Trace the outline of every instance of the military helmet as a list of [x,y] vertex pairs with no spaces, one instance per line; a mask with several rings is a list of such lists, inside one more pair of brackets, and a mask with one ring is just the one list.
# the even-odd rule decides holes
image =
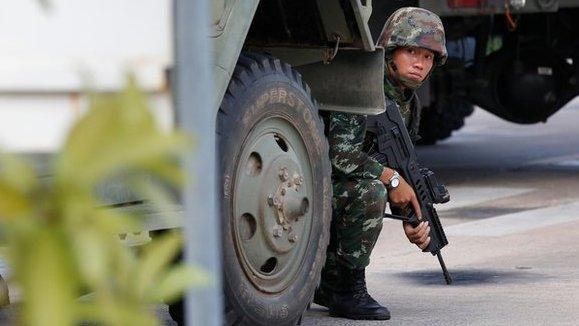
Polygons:
[[439,17],[435,14],[425,9],[414,7],[405,7],[397,10],[389,17],[380,36],[378,44],[384,47],[387,55],[390,55],[396,48],[408,46],[425,48],[435,53],[435,63],[440,66],[445,63],[448,55],[445,44],[445,34],[443,25]]

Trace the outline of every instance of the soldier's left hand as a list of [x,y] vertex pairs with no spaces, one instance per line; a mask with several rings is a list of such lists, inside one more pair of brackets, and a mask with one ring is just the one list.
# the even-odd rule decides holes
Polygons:
[[427,221],[422,222],[415,228],[409,223],[403,222],[403,228],[405,233],[410,242],[416,244],[419,248],[423,250],[427,247],[430,242],[430,238],[429,235],[430,231],[430,227]]

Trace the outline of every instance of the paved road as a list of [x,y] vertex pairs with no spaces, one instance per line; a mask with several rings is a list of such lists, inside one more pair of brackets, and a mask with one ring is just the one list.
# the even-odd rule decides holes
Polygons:
[[[394,317],[384,324],[399,325],[579,325],[579,170],[579,102],[574,102],[555,115],[545,124],[526,126],[510,124],[479,109],[467,119],[466,126],[449,139],[436,146],[419,148],[419,156],[424,164],[431,167],[450,188],[452,202],[438,207],[450,244],[443,250],[446,262],[455,280],[453,285],[445,286],[435,257],[421,253],[406,241],[398,221],[386,221],[368,271],[369,289],[375,298],[389,307]],[[360,322],[328,317],[325,308],[314,305],[305,318],[303,325],[376,325],[382,322]]]
[[[579,100],[557,113],[547,124],[524,126],[507,123],[479,109],[467,121],[466,126],[449,139],[435,146],[419,148],[421,162],[433,169],[450,190],[452,202],[438,207],[450,244],[442,251],[455,282],[450,286],[445,286],[435,258],[411,246],[404,237],[399,222],[386,220],[368,271],[369,290],[375,298],[389,307],[393,316],[389,322],[364,322],[328,317],[325,308],[314,305],[304,318],[303,325],[503,325],[575,325],[579,324],[579,192]],[[165,306],[158,309],[159,316],[168,325],[172,325]],[[6,321],[6,311],[0,313],[0,324]]]

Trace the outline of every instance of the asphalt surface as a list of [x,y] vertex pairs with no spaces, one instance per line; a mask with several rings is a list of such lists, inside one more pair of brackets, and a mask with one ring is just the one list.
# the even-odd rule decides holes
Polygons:
[[304,318],[303,325],[568,325],[579,325],[579,159],[579,102],[575,101],[556,114],[545,124],[523,126],[505,122],[480,109],[467,119],[465,127],[436,146],[418,148],[420,160],[436,172],[439,180],[447,185],[451,194],[451,203],[437,206],[450,243],[443,251],[444,259],[455,281],[451,286],[445,285],[436,257],[422,253],[406,241],[399,222],[386,220],[367,272],[369,292],[380,302],[388,306],[393,318],[388,321],[355,321],[329,317],[325,308],[314,305]]

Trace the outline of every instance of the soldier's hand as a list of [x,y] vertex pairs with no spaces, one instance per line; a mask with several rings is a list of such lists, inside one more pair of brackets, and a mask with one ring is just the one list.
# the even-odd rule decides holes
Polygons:
[[400,182],[399,186],[394,189],[388,191],[389,200],[392,205],[399,208],[413,208],[414,211],[419,218],[422,217],[420,206],[413,188],[400,176]]
[[418,226],[414,228],[410,223],[403,222],[403,228],[406,235],[410,242],[416,244],[419,248],[423,250],[427,247],[431,240],[429,235],[430,233],[430,227],[427,221],[422,221]]

